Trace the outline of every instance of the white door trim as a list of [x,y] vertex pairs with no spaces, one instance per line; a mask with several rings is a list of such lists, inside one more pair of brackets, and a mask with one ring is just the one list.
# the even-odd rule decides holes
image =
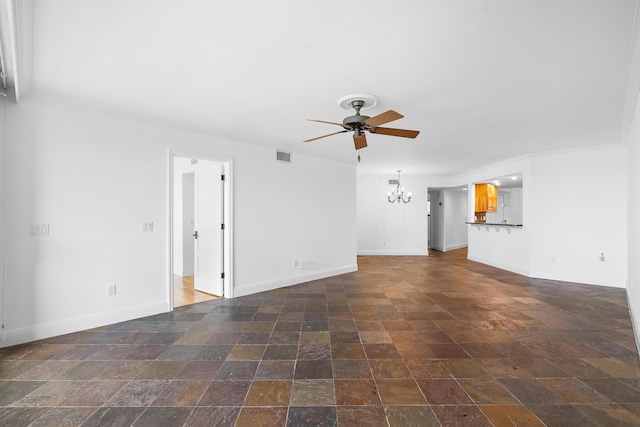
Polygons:
[[223,203],[223,220],[225,225],[223,249],[224,287],[224,298],[233,298],[234,294],[233,253],[233,158],[219,155],[214,153],[178,148],[169,148],[167,157],[168,165],[167,187],[168,191],[167,207],[168,215],[168,248],[167,252],[168,264],[167,280],[168,296],[168,311],[172,311],[174,307],[174,293],[173,286],[174,266],[173,253],[174,245],[173,236],[174,228],[173,224],[174,214],[173,198],[174,194],[174,157],[181,157],[194,158],[218,162],[223,164],[225,178],[224,182]]

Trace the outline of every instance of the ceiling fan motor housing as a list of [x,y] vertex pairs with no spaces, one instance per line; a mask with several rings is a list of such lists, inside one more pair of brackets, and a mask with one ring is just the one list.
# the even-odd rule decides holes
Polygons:
[[392,110],[371,117],[359,114],[361,110],[371,108],[376,105],[378,100],[375,96],[364,94],[347,95],[339,99],[338,102],[341,107],[347,109],[355,108],[355,115],[344,118],[342,124],[328,121],[308,119],[312,121],[331,124],[341,126],[344,130],[303,141],[308,142],[345,132],[354,131],[353,137],[356,150],[367,147],[367,142],[364,132],[379,133],[385,135],[397,136],[407,138],[415,138],[420,132],[402,129],[384,128],[379,126],[386,123],[402,118],[402,115]]
[[366,120],[370,118],[368,116],[360,115],[354,115],[356,116],[351,116],[347,117],[343,120],[343,124],[349,127],[352,127],[356,125],[361,124]]

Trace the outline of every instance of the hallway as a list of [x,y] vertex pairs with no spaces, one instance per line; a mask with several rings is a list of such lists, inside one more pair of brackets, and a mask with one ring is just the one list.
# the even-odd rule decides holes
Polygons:
[[466,260],[466,249],[420,257],[358,257],[360,271],[236,299],[220,299],[178,308],[173,312],[85,331],[0,350],[0,425],[67,426],[397,426],[640,426],[640,366],[624,290],[528,278]]

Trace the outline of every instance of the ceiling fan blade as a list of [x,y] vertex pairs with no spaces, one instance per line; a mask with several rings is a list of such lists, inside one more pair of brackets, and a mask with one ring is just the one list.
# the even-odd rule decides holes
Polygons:
[[358,150],[367,147],[367,143],[365,134],[361,133],[358,137],[354,133],[353,140],[354,138],[355,149]]
[[338,134],[348,132],[348,130],[343,130],[341,131],[340,131],[332,133],[318,137],[313,138],[302,141],[304,142],[308,142],[316,140],[327,137]]
[[344,127],[344,125],[340,123],[326,121],[320,120],[310,119],[308,119],[306,120],[316,122],[330,124],[341,126]]
[[413,130],[399,129],[391,128],[377,127],[371,130],[372,133],[379,134],[395,136],[407,138],[416,138],[420,131]]
[[392,110],[389,110],[385,112],[378,115],[365,120],[364,123],[365,124],[372,127],[376,127],[383,124],[405,117],[404,116]]

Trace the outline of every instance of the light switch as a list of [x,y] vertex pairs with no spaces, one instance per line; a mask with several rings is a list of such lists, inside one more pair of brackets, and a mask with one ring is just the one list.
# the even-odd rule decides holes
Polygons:
[[152,232],[153,230],[153,222],[142,222],[141,225],[141,231],[144,232]]
[[37,224],[30,224],[29,229],[29,236],[31,237],[35,237],[39,236],[39,225]]
[[42,236],[49,236],[49,224],[39,224],[39,235]]

